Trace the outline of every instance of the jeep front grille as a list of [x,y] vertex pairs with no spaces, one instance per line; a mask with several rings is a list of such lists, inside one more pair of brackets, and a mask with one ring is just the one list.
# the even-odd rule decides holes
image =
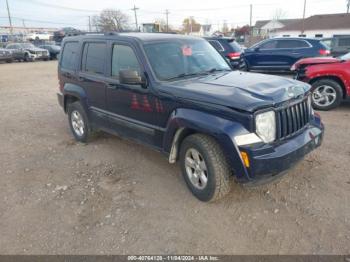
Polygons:
[[305,127],[309,123],[310,119],[310,106],[307,98],[301,102],[287,106],[276,111],[277,115],[276,121],[277,119],[277,126],[276,133],[277,139],[283,139],[292,135],[296,133]]

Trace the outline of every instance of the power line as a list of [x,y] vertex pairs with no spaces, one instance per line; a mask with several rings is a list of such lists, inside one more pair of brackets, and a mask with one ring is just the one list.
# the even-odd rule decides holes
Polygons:
[[90,12],[94,13],[99,12],[101,11],[99,10],[83,9],[70,7],[64,6],[53,4],[43,2],[35,0],[19,0],[28,3],[26,2],[31,2],[35,4],[51,8],[60,9],[68,10],[72,11],[81,12]]

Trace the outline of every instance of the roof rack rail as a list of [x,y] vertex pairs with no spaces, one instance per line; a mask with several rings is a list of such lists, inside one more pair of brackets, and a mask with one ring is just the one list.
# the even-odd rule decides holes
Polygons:
[[117,35],[120,33],[112,31],[110,32],[104,32],[104,35],[108,36],[109,35]]

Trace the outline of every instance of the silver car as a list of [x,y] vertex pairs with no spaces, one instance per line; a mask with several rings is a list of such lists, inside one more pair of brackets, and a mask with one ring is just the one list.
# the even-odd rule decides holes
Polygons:
[[13,59],[20,61],[22,60],[27,62],[30,61],[41,60],[45,60],[45,61],[49,60],[49,53],[47,50],[36,47],[33,44],[29,43],[11,43],[6,46],[6,49],[11,50],[13,55]]

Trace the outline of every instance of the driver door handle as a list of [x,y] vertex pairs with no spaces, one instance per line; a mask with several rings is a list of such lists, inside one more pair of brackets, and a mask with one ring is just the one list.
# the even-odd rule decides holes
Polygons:
[[110,83],[106,83],[107,88],[112,89],[118,89],[118,85],[116,84]]

